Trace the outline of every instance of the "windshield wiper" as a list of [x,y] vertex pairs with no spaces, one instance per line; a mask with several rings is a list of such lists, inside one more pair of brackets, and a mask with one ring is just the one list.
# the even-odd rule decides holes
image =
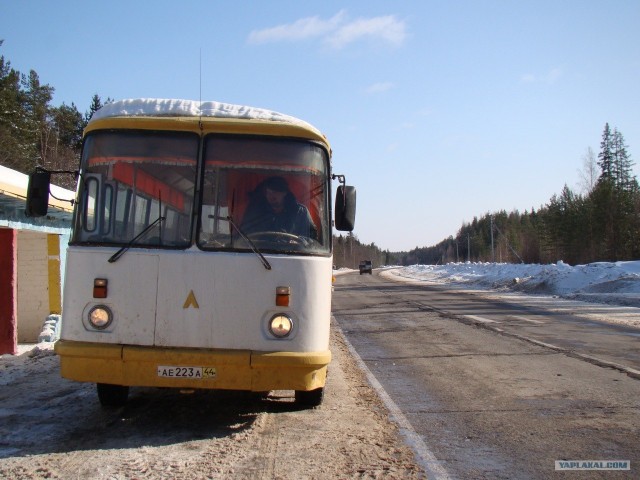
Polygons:
[[159,216],[154,222],[149,225],[144,229],[135,237],[108,259],[108,263],[113,263],[117,261],[126,251],[136,244],[138,240],[151,230],[155,225],[165,220],[165,217]]
[[248,237],[242,230],[233,220],[231,216],[223,217],[217,217],[213,215],[209,215],[209,218],[214,218],[218,219],[227,220],[234,228],[243,239],[250,245],[251,249],[260,259],[265,269],[269,270],[273,269],[268,261],[255,245],[252,240],[248,238]]

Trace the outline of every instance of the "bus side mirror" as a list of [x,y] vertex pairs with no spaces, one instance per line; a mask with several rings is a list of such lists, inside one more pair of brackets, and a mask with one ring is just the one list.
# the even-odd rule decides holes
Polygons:
[[356,203],[356,187],[340,185],[337,189],[335,204],[335,228],[340,231],[352,231],[355,225]]
[[28,183],[26,203],[25,214],[28,217],[38,217],[45,216],[48,211],[48,206],[50,182],[51,173],[48,171],[37,169],[34,173],[30,174]]

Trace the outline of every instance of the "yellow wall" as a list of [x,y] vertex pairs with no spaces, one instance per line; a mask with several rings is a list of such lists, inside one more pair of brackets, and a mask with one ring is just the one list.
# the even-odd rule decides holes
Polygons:
[[50,314],[61,314],[61,297],[60,252],[60,236],[56,234],[47,234],[48,268],[49,311]]
[[18,263],[17,334],[19,343],[37,343],[45,321],[50,314],[61,314],[61,308],[60,236],[55,234],[22,230],[18,232]]

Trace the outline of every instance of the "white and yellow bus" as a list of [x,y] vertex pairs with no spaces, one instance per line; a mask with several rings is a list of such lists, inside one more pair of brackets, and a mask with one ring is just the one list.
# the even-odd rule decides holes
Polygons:
[[[332,266],[332,225],[339,230],[352,230],[355,217],[355,188],[344,185],[344,176],[332,174],[330,144],[316,128],[293,117],[262,109],[220,103],[179,100],[136,99],[110,103],[95,113],[85,129],[72,233],[67,255],[60,340],[54,345],[61,362],[61,376],[72,380],[96,383],[100,403],[113,407],[126,403],[130,386],[172,387],[183,389],[226,389],[251,391],[294,390],[297,404],[317,407],[322,401],[330,355],[329,338]],[[41,169],[32,175],[26,211],[35,216],[46,212],[50,172]],[[332,181],[336,179],[340,180],[332,217]]]

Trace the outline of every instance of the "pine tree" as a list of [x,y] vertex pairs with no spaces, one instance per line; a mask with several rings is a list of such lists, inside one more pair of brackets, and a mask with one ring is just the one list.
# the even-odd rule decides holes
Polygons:
[[608,123],[606,122],[602,137],[600,153],[598,155],[598,165],[601,169],[601,173],[599,178],[599,182],[613,182],[616,177],[615,167],[612,150],[613,148],[612,142],[613,142],[611,131]]
[[612,133],[607,122],[604,129],[598,163],[601,168],[601,174],[596,188],[591,196],[594,216],[594,224],[599,230],[596,234],[600,239],[599,260],[619,260],[628,259],[636,249],[635,242],[638,232],[634,226],[638,223],[634,217],[635,207],[637,203],[638,181],[632,173],[633,164],[628,154],[623,135],[616,129]]
[[60,107],[52,109],[52,116],[59,142],[64,146],[79,152],[82,142],[82,136],[83,130],[86,125],[83,115],[79,111],[73,102],[70,107],[63,103]]
[[51,122],[49,104],[53,96],[54,88],[48,85],[41,85],[38,75],[34,70],[31,70],[28,76],[22,75],[21,81],[24,93],[24,107],[26,115],[28,132],[28,143],[27,148],[32,152],[31,156],[28,160],[27,168],[31,170],[37,165],[46,165],[47,161],[47,154],[50,146],[49,142],[53,140],[52,135]]
[[[20,83],[20,73],[12,68],[10,62],[5,60],[5,56],[0,56],[0,164],[22,171],[26,171],[21,165],[30,157],[24,146],[26,143],[27,125],[24,108],[24,97]],[[0,39],[0,46],[4,43]]]
[[616,174],[615,183],[617,189],[630,192],[635,190],[637,187],[637,181],[633,175],[633,164],[627,152],[627,147],[625,143],[623,135],[615,127],[611,139],[611,155],[614,166],[614,170]]
[[[50,105],[55,88],[46,84],[42,84],[37,73],[32,69],[27,76],[13,69],[4,56],[0,56],[0,164],[4,165],[24,173],[31,173],[36,165],[53,170],[77,170],[80,156],[83,129],[86,127],[86,121],[73,102],[70,106],[63,104],[57,108]],[[67,178],[61,176],[56,178],[57,183],[72,189],[75,183],[72,175]],[[100,97],[95,95],[93,109],[101,107]]]
[[85,123],[87,123],[92,117],[96,111],[103,107],[103,106],[113,102],[113,100],[109,97],[103,102],[98,94],[94,94],[93,98],[91,103],[89,112],[85,112]]
[[[50,142],[49,150],[47,156],[48,162],[46,167],[53,170],[74,171],[78,169],[82,142],[82,133],[85,126],[84,118],[73,102],[70,107],[63,103],[60,107],[52,108],[50,112],[52,129],[55,141]],[[76,181],[72,175],[62,175],[55,177],[56,184],[69,189],[74,189]]]

